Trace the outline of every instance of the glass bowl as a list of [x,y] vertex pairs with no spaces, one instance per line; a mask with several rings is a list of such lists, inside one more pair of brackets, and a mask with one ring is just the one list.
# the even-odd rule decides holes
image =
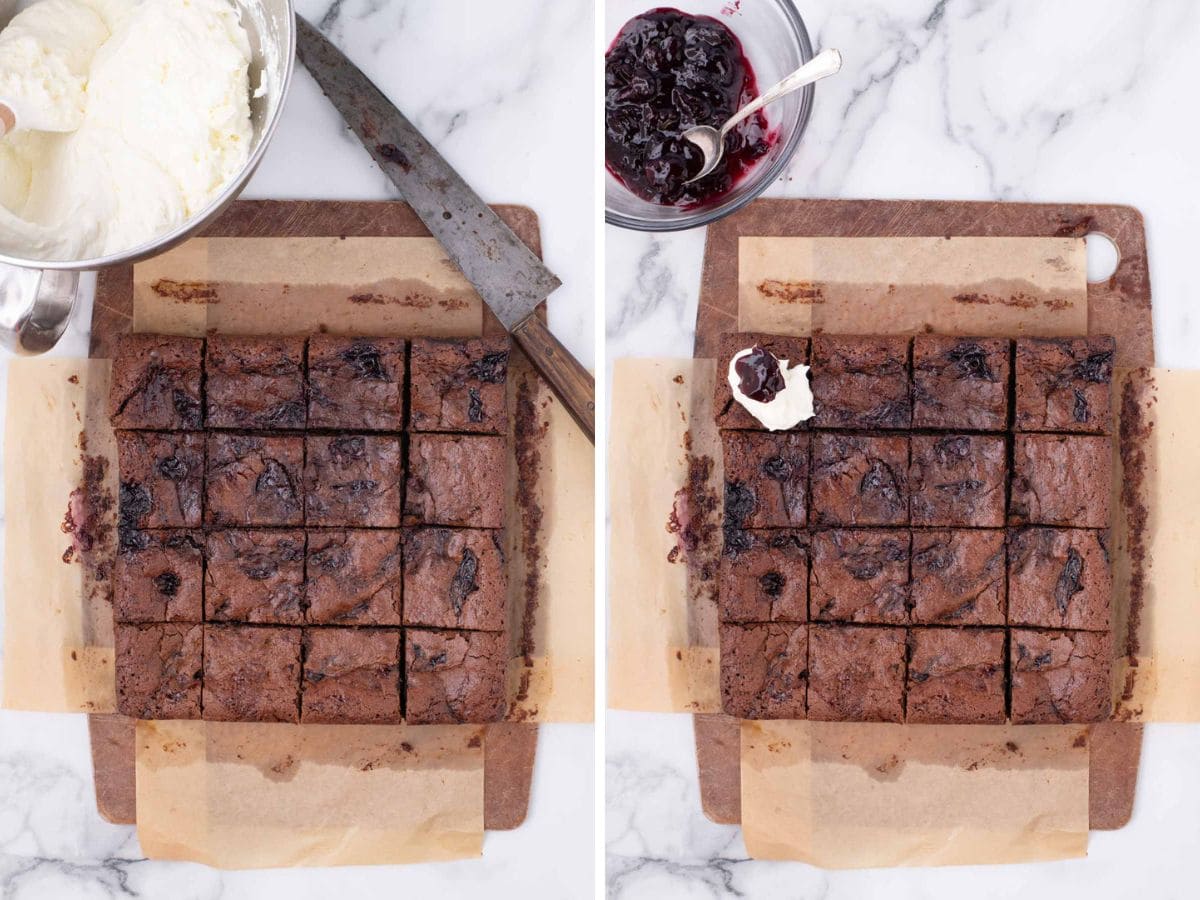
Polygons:
[[[729,192],[707,203],[685,208],[654,204],[633,194],[606,169],[605,176],[606,222],[620,227],[653,232],[674,231],[703,226],[733,212],[750,202],[781,176],[798,145],[807,124],[815,92],[812,84],[764,108],[770,126],[779,136],[769,152]],[[754,69],[760,91],[770,87],[811,59],[814,53],[803,20],[791,0],[664,0],[658,3],[641,0],[610,0],[606,3],[605,34],[610,44],[627,21],[656,7],[673,7],[690,14],[710,16],[724,22],[742,42],[746,56]]]

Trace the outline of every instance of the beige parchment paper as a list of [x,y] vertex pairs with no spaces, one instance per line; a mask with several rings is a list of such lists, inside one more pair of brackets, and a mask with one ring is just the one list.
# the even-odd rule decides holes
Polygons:
[[[1200,371],[1118,370],[1115,379],[1117,419],[1122,446],[1133,442],[1141,454],[1116,449],[1114,471],[1121,475],[1113,489],[1118,495],[1112,508],[1122,511],[1114,523],[1114,613],[1119,617],[1116,633],[1125,637],[1125,648],[1119,647],[1115,681],[1115,718],[1131,721],[1160,722],[1200,722],[1200,500],[1200,481],[1194,473],[1200,430]],[[1140,528],[1135,519],[1146,517]]]
[[745,721],[741,726],[743,834],[749,854],[758,859],[797,859],[828,868],[1022,862],[1079,857],[1086,853],[1088,829],[1088,756],[1085,727],[1025,726],[907,726],[880,724],[783,721]]
[[719,441],[706,384],[710,384],[716,367],[712,360],[676,359],[617,359],[613,375],[613,410],[609,443],[611,541],[609,593],[610,614],[608,684],[609,705],[615,709],[700,713],[721,711],[714,579],[710,578],[705,591],[677,551],[678,537],[667,530],[667,515],[684,497],[690,457],[706,457],[716,467],[707,478],[713,492],[721,482]]
[[[925,330],[970,336],[1061,335],[1085,334],[1087,329],[1086,249],[1079,238],[981,237],[809,238],[789,237],[742,237],[739,241],[739,286],[738,330],[785,334],[917,333]],[[886,329],[878,323],[880,314],[888,318]]]
[[[1074,239],[746,238],[740,240],[739,328],[784,333],[913,333],[1064,335],[1088,333],[1084,244]],[[689,457],[713,456],[707,493],[720,497],[720,453],[710,409],[715,362],[708,360],[619,360],[614,374],[612,443],[639,435],[646,459],[619,461],[630,478],[610,479],[612,507],[610,697],[615,708],[676,712],[709,712],[719,710],[719,657],[713,591],[697,590],[697,563],[668,562],[677,538],[663,526],[668,510],[688,481]],[[1119,698],[1132,683],[1132,694],[1116,708],[1123,718],[1142,721],[1163,713],[1175,720],[1195,721],[1200,669],[1197,659],[1197,505],[1187,449],[1200,394],[1200,374],[1138,370],[1142,384],[1131,407],[1148,415],[1147,472],[1135,491],[1158,515],[1143,532],[1147,550],[1140,577],[1145,586],[1139,613],[1131,617],[1125,509],[1114,517],[1115,641],[1122,646],[1132,617],[1139,673],[1127,681],[1118,658],[1113,693]],[[988,771],[988,788],[1010,800],[1003,842],[971,838],[976,770],[963,769],[961,746],[936,740],[923,749],[920,784],[932,806],[964,819],[964,838],[951,840],[925,817],[926,809],[906,806],[905,833],[846,848],[818,846],[822,863],[830,866],[1001,862],[1078,856],[1085,852],[1088,815],[1087,748],[1073,746],[1077,730],[1061,727],[1072,743],[1045,742],[1031,766],[1007,762]],[[743,727],[742,828],[765,837],[752,848],[774,858],[817,860],[809,835],[836,834],[848,811],[834,803],[804,804],[803,785],[829,780],[847,791],[859,789],[826,765],[823,723],[746,723]],[[882,752],[903,762],[914,750],[909,727],[863,725],[868,741],[838,736],[851,772],[869,771]],[[984,728],[966,746],[1006,755],[1009,740]],[[747,727],[757,752],[780,730],[790,742],[786,755],[747,751]],[[932,290],[921,290],[915,261],[925,257],[937,277]],[[1047,286],[1035,292],[1013,273],[1018,267]],[[780,286],[757,289],[768,280],[808,291],[780,297]],[[1120,408],[1126,372],[1117,372],[1113,403]],[[1188,485],[1168,503],[1157,497],[1179,481]],[[1052,786],[1029,769],[1055,772]],[[1056,822],[1054,840],[1042,833],[1043,822]],[[1162,693],[1165,666],[1172,686]],[[1114,487],[1119,500],[1127,478]]]
[[149,858],[197,861],[224,868],[350,865],[435,861],[476,857],[482,853],[484,771],[481,727],[287,726],[257,724],[163,721],[137,723],[137,836]]
[[117,491],[115,440],[104,413],[88,400],[97,391],[107,392],[110,366],[106,360],[14,359],[9,364],[4,483],[6,517],[4,567],[5,605],[3,699],[5,708],[36,711],[105,713],[115,711],[112,622],[107,583],[97,580],[97,569],[74,558],[72,535],[63,532],[69,503],[74,519],[82,520],[87,505],[76,492],[84,482],[85,456],[101,459],[106,472],[94,485],[96,493],[112,498],[114,505],[88,527],[97,540],[92,552],[110,559],[115,552],[115,501]]
[[[5,477],[8,521],[28,523],[28,529],[9,528],[6,557],[5,706],[37,710],[114,712],[112,615],[107,594],[90,567],[64,562],[63,510],[83,474],[79,433],[86,431],[88,453],[112,459],[106,478],[116,501],[115,439],[107,423],[108,360],[13,362],[10,375]],[[474,336],[484,330],[483,302],[431,238],[289,238],[285,239],[199,239],[134,268],[134,330],[195,335],[210,333],[270,334],[327,331],[340,334]],[[519,354],[510,371],[510,408],[531,410],[522,424],[537,433],[535,440],[510,439],[511,502],[507,532],[510,571],[510,718],[528,722],[593,720],[593,468],[591,447]],[[239,752],[248,757],[277,760],[276,747],[293,747],[297,765],[313,762],[303,754],[315,752],[320,763],[307,768],[306,789],[335,803],[326,821],[344,824],[313,830],[303,806],[291,820],[277,781],[243,772],[237,803],[278,815],[280,840],[243,846],[213,833],[231,812],[216,790],[198,797],[206,806],[172,809],[170,821],[155,817],[171,799],[156,792],[176,789],[168,775],[143,780],[143,770],[154,758],[139,751],[137,760],[139,828],[143,805],[173,840],[170,857],[202,859],[233,867],[311,865],[316,857],[349,860],[354,851],[338,847],[370,824],[368,806],[355,804],[326,742],[306,736],[313,726],[260,725],[237,734]],[[466,822],[460,802],[470,803],[482,840],[483,791],[451,798],[445,773],[457,744],[438,745],[435,764],[427,764],[419,741],[403,755],[387,757],[396,736],[423,728],[365,728],[341,762],[352,769],[358,751],[387,758],[404,775],[403,793],[384,798],[434,811],[443,804],[450,822]],[[393,839],[408,826],[411,842],[366,861],[382,863],[478,854],[478,846],[455,831],[434,856],[421,849],[436,840],[427,820],[394,821]],[[221,785],[238,758],[213,752],[226,744],[207,735],[218,723],[186,723],[191,765],[205,771],[205,784]],[[289,826],[308,841],[308,856],[290,855],[284,833]],[[478,762],[482,785],[482,752],[471,745],[457,763],[465,773]],[[530,520],[516,501],[520,481],[538,514]],[[480,740],[477,727],[458,726],[465,741]],[[115,554],[115,527],[107,535]]]

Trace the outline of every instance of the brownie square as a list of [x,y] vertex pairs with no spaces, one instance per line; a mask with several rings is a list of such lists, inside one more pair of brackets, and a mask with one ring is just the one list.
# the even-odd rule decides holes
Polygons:
[[121,529],[164,528],[198,528],[201,523],[204,459],[204,440],[203,435],[188,433],[136,432],[117,432],[120,485],[119,490],[119,524]]
[[470,631],[434,631],[406,630],[406,719],[409,724],[487,723],[501,719],[506,711],[507,639],[505,633]]
[[909,438],[905,436],[868,436],[833,434],[818,434],[813,436],[812,481],[812,521],[818,525],[906,525],[909,519],[909,492],[907,474],[909,463]]
[[400,493],[402,474],[402,458],[399,438],[365,435],[320,436],[308,435],[306,440],[305,491],[305,514],[309,525],[396,528],[400,523]]
[[506,616],[507,580],[501,531],[455,530],[443,528],[422,528],[407,532],[404,542],[404,625],[447,629],[495,631],[503,630]]
[[746,529],[801,527],[806,525],[810,435],[790,432],[770,433],[729,431],[722,433],[725,487],[725,515],[728,526]]
[[1098,722],[1108,718],[1111,706],[1110,668],[1112,648],[1110,634],[1078,631],[1049,631],[1013,629],[1010,634],[1011,700],[1011,721],[1017,724]]
[[812,371],[811,376],[815,415],[810,424],[820,428],[906,429],[910,427],[912,410],[908,369],[908,338],[901,336],[836,336],[817,335],[812,338]]
[[301,437],[209,434],[207,438],[206,523],[210,526],[297,526],[303,524],[302,478],[305,440]]
[[1105,631],[1109,629],[1112,581],[1106,531],[1039,528],[1029,528],[1014,532],[1010,539],[1008,564],[1009,594],[1009,624],[1035,627]]
[[207,536],[207,566],[205,583],[206,620],[281,625],[300,625],[303,621],[305,533],[297,530],[221,530]]
[[401,722],[400,660],[401,656],[401,634],[399,629],[381,628],[305,628],[303,634],[303,675],[301,701],[301,722],[318,724],[373,724]]
[[389,338],[354,338],[319,335],[310,338],[308,348],[308,427],[314,429],[342,429],[356,431],[398,431],[402,429],[404,412],[405,340]]
[[726,714],[745,719],[805,719],[808,673],[808,635],[806,626],[780,623],[758,624],[727,624],[720,625],[722,705]]
[[414,434],[410,437],[408,476],[404,512],[405,524],[430,524],[478,528],[500,528],[504,526],[506,474],[508,470],[507,443],[503,437],[476,435]]
[[204,713],[206,719],[221,721],[280,722],[298,722],[300,717],[301,659],[301,628],[234,625],[205,625],[204,630]]
[[114,569],[113,621],[124,623],[203,622],[203,538],[198,532],[182,531],[151,532],[126,530],[123,534]]
[[937,531],[915,531],[912,536],[911,591],[911,619],[914,624],[996,626],[1005,624],[1005,533],[1001,530],[941,530]]
[[317,624],[364,625],[377,626],[401,624],[402,570],[401,539],[399,531],[372,530],[337,530],[308,532],[306,602],[308,623]]
[[812,574],[810,590],[812,616],[813,620],[884,624],[905,624],[908,620],[910,535],[907,531],[880,529],[863,530],[837,530],[818,532],[812,535]]
[[[729,333],[721,335],[719,340],[714,392],[714,414],[719,429],[764,430],[763,425],[735,399],[728,379],[730,360],[743,350],[755,347],[761,347],[789,366],[808,364],[810,342],[808,338],[757,333]],[[800,422],[795,428],[808,428],[809,422]]]
[[1006,718],[1005,677],[1005,632],[1001,629],[913,628],[910,634],[907,685],[907,721],[911,723],[952,724],[1004,723]]
[[1005,431],[1008,422],[1011,342],[1005,339],[964,338],[947,336],[919,335],[913,341],[913,427],[949,430]]
[[1116,342],[1109,335],[1073,339],[1019,339],[1016,343],[1016,403],[1015,424],[1018,431],[1056,431],[1108,433],[1112,426],[1111,389]]
[[415,431],[507,434],[509,420],[507,394],[509,346],[507,338],[486,338],[469,340],[415,339],[411,351],[411,429]]
[[1005,439],[1000,436],[973,435],[931,436],[914,435],[911,440],[911,464],[909,468],[909,483],[911,494],[911,523],[916,526],[1002,527],[1005,522],[1006,468],[1007,452]]
[[1112,479],[1112,446],[1110,438],[1076,435],[1018,434],[1014,436],[1013,467],[1009,524],[1035,524],[1101,528],[1109,527],[1109,502]]
[[116,677],[117,708],[119,713],[137,719],[197,719],[201,717],[202,626],[197,624],[162,623],[158,624],[118,624],[115,629]]
[[112,426],[121,429],[178,430],[200,430],[203,425],[202,402],[201,398],[203,341],[199,339],[149,334],[127,334],[119,339],[113,362],[108,407]]
[[304,373],[304,338],[243,337],[215,335],[208,339],[206,357],[207,424],[209,428],[238,429],[299,429],[305,426],[306,413]]
[[810,632],[809,663],[808,718],[814,720],[837,721],[871,721],[902,722],[904,717],[904,690],[906,647],[905,628],[828,625],[813,625]]
[[719,579],[719,599],[721,620],[729,622],[804,622],[808,620],[808,538],[804,533],[791,531],[760,531],[747,533],[749,544],[745,550],[728,552],[721,557]]

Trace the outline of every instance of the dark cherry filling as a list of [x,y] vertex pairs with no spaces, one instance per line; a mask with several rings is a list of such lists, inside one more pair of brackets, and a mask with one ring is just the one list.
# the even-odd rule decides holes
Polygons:
[[765,403],[771,402],[779,392],[785,388],[785,382],[777,359],[770,352],[759,346],[755,346],[749,354],[738,359],[735,365],[735,371],[739,379],[739,388],[744,395],[753,400]]
[[778,139],[761,112],[747,119],[727,135],[724,160],[712,174],[692,184],[685,184],[704,164],[700,149],[681,137],[687,129],[701,124],[719,128],[738,109],[759,95],[755,75],[739,40],[720,20],[660,7],[630,20],[620,31],[606,55],[605,95],[606,115],[606,161],[609,171],[637,196],[662,205],[695,206],[726,194]]

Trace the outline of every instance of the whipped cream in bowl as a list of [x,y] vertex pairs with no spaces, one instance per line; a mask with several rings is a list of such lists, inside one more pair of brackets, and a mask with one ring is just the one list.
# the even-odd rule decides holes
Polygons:
[[[14,112],[15,127],[0,139],[0,276],[5,266],[75,273],[145,259],[176,245],[210,222],[239,194],[259,164],[276,129],[291,82],[295,57],[295,16],[293,0],[33,0],[0,30],[0,102]],[[45,319],[36,311],[44,292],[28,279],[0,277],[0,344],[20,352],[41,352],[22,345],[17,333],[30,322]]]
[[731,358],[726,376],[734,399],[769,431],[788,430],[814,416],[813,397],[808,377],[810,367],[802,364],[789,365],[790,360],[777,358],[768,350],[760,346],[753,346],[740,351]]

